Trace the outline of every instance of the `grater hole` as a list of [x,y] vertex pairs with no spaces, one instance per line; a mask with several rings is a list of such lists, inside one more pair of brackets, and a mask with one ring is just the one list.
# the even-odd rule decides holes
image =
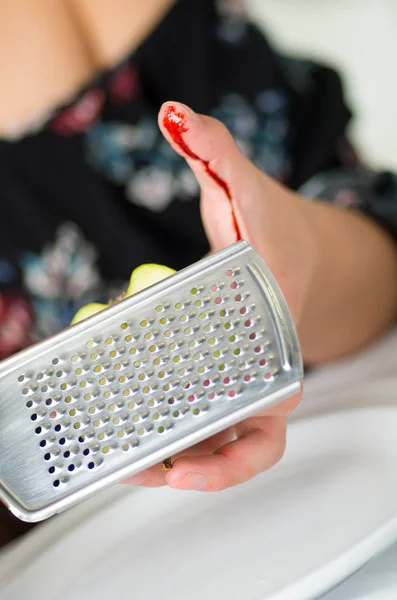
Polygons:
[[42,430],[42,429],[41,427],[37,427],[35,430],[35,432],[37,435],[41,434]]
[[242,300],[242,296],[241,294],[237,294],[235,297],[235,301],[237,302],[241,302]]
[[215,304],[219,305],[222,304],[223,300],[222,297],[217,297],[215,300]]
[[45,403],[47,406],[51,406],[53,401],[52,398],[47,398],[49,399],[46,399]]
[[215,398],[215,392],[211,392],[208,396],[209,401],[210,400],[214,400]]
[[48,469],[49,474],[54,474],[55,472],[55,468],[56,467],[52,466]]
[[54,481],[53,484],[54,487],[59,487],[60,483],[60,480],[58,479]]
[[57,365],[59,363],[59,359],[58,358],[54,358],[52,361],[53,366],[54,365]]
[[22,375],[18,377],[18,382],[22,383],[24,380],[24,376]]
[[155,310],[156,310],[157,313],[160,313],[164,311],[164,307],[162,305],[158,305]]
[[46,445],[46,440],[41,440],[40,443],[40,447],[44,448]]
[[257,338],[257,334],[254,332],[249,335],[249,339],[252,341],[256,339]]
[[263,351],[262,347],[258,345],[259,346],[257,346],[254,348],[254,352],[257,354],[262,352]]
[[128,327],[128,323],[124,322],[126,323],[122,323],[120,327],[122,330],[126,330]]
[[247,312],[247,308],[245,307],[241,307],[239,311],[241,315],[245,315]]
[[229,269],[226,273],[226,277],[231,278],[229,277],[233,277],[234,273],[232,269]]
[[249,319],[244,322],[244,326],[247,328],[251,327],[253,324],[253,322]]
[[68,466],[68,470],[69,472],[73,472],[75,470],[75,466],[73,463]]
[[273,377],[271,373],[270,372],[267,372],[266,374],[265,372],[264,379],[268,381]]
[[230,390],[228,393],[228,395],[230,398],[234,398],[236,396],[236,392],[234,390]]
[[233,281],[230,286],[233,290],[237,289],[238,285],[239,284],[235,281]]
[[26,402],[26,406],[27,408],[31,408],[33,406],[33,402],[34,401],[30,400]]
[[215,284],[210,287],[210,291],[214,293],[218,291],[219,289],[219,287]]
[[251,376],[248,374],[244,376],[244,380],[247,384],[248,383],[251,381]]
[[92,460],[87,466],[89,467],[87,468],[91,470],[95,468],[95,464]]
[[38,417],[39,416],[35,413],[33,413],[30,418],[31,418],[32,421],[36,421]]
[[267,362],[265,358],[263,358],[259,361],[259,365],[262,367],[266,366]]
[[194,287],[190,290],[190,294],[193,295],[197,295],[199,291],[198,288]]
[[51,459],[51,455],[50,453],[46,453],[44,456],[44,460],[49,461]]

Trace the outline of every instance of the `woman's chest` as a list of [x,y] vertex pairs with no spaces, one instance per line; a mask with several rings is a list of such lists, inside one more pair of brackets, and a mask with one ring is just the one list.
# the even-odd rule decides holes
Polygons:
[[120,60],[134,48],[138,46],[157,25],[176,0],[154,0],[144,3],[139,0],[59,0],[15,0],[0,8],[0,79],[2,91],[2,100],[0,104],[0,136],[7,136],[24,123],[41,116],[59,104],[66,102],[75,92],[100,70],[110,66]]

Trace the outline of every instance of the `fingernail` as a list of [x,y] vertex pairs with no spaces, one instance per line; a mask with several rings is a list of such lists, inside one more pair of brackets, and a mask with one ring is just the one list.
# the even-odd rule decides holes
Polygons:
[[145,482],[146,478],[146,474],[143,472],[135,475],[129,478],[128,478],[122,482],[123,484],[134,485],[141,485]]
[[176,104],[172,103],[168,105],[167,110],[168,118],[172,117],[177,118],[183,119],[185,116],[189,120],[197,123],[201,122],[200,116],[196,113],[188,106],[182,103],[178,102]]
[[173,477],[170,475],[167,479],[168,485],[173,488],[181,489],[186,490],[195,490],[199,491],[204,489],[208,486],[208,481],[207,477],[202,474],[189,473],[184,476],[180,477]]

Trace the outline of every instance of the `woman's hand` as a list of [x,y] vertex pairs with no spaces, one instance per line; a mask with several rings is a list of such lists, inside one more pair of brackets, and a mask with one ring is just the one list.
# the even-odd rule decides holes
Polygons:
[[[159,113],[159,126],[172,147],[187,160],[201,187],[201,206],[203,222],[213,251],[221,249],[235,242],[240,236],[252,245],[263,257],[275,276],[285,296],[298,330],[305,360],[311,363],[320,363],[353,352],[376,337],[390,325],[397,313],[397,254],[395,245],[383,231],[370,220],[333,206],[308,201],[274,181],[253,165],[240,151],[225,127],[214,119],[196,114],[180,103],[166,103]],[[157,466],[133,477],[127,482],[149,486],[167,485],[179,489],[220,490],[244,482],[278,462],[285,449],[287,415],[299,404],[301,393],[294,397],[239,424],[174,457],[172,470],[165,472]]]
[[[215,120],[195,115],[183,105],[167,104],[161,110],[159,120],[162,131],[175,150],[184,156],[195,174],[201,186],[201,201],[203,221],[213,252],[236,242],[236,230],[264,256],[283,289],[295,318],[299,318],[301,308],[311,277],[316,254],[311,241],[303,208],[296,206],[293,194],[269,179],[242,155],[225,127]],[[274,465],[282,457],[285,447],[287,415],[299,404],[299,395],[211,438],[173,458],[173,469],[165,473],[159,465],[132,478],[131,483],[153,486],[166,484],[181,489],[220,490],[243,482]],[[167,128],[170,119],[172,126]]]

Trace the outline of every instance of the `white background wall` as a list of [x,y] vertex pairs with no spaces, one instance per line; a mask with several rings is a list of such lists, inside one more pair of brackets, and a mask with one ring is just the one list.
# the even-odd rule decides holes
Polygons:
[[397,0],[246,0],[253,14],[279,47],[291,53],[320,58],[338,69],[344,77],[348,97],[356,116],[351,130],[353,138],[364,157],[374,166],[397,169]]

